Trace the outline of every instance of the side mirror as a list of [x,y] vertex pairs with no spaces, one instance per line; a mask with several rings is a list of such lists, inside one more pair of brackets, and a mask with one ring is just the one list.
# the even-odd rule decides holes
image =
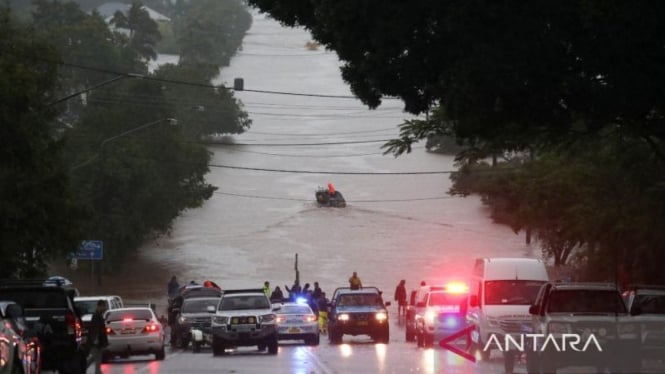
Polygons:
[[6,309],[6,316],[12,319],[15,319],[23,317],[23,308],[18,304],[9,304]]
[[417,302],[416,305],[416,307],[421,308],[425,307],[425,303],[423,302]]
[[386,301],[386,306],[390,306],[393,304],[389,301]]
[[209,306],[208,305],[206,309],[208,313],[214,313],[216,312],[216,308],[217,307],[209,305],[211,306]]
[[633,316],[637,316],[642,314],[642,311],[640,307],[638,306],[634,306],[631,308],[630,315]]
[[472,307],[479,307],[479,304],[477,295],[471,295],[469,299],[469,306]]
[[534,305],[536,304],[529,306],[529,314],[534,315],[538,315],[539,313],[539,309],[538,305]]

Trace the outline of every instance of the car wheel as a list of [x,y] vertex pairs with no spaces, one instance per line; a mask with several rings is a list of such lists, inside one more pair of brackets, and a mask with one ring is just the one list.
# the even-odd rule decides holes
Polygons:
[[268,352],[268,354],[275,355],[277,354],[278,350],[278,340],[276,336],[267,344]]
[[331,344],[340,344],[342,340],[342,334],[337,332],[335,329],[331,329],[333,330],[329,330],[329,339]]
[[162,361],[164,360],[166,355],[165,352],[165,347],[164,349],[163,345],[159,351],[155,353],[156,360]]
[[224,353],[224,348],[220,341],[219,341],[213,337],[212,344],[213,357],[214,356],[222,356]]
[[267,349],[267,345],[265,344],[259,344],[258,347],[258,351],[262,352],[266,350]]
[[23,370],[21,366],[21,360],[16,356],[13,361],[13,365],[12,369],[11,374],[24,374]]
[[320,341],[320,337],[317,333],[316,335],[312,335],[312,336],[305,339],[305,343],[308,345],[312,346],[316,346],[319,345]]

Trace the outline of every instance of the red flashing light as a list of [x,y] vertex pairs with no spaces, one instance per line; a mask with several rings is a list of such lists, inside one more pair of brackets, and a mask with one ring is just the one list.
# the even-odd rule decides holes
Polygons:
[[462,293],[468,293],[469,289],[467,285],[461,282],[451,282],[446,285],[446,287],[448,292],[453,293],[461,294]]

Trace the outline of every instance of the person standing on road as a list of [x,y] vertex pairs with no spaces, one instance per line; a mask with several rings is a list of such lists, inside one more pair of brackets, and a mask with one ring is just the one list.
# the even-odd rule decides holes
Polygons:
[[87,360],[87,368],[93,363],[95,364],[95,374],[102,374],[101,366],[103,349],[108,346],[108,338],[106,333],[106,329],[104,317],[107,308],[105,300],[99,300],[97,303],[97,307],[95,312],[92,317],[86,342],[89,353]]
[[407,293],[405,285],[405,280],[401,280],[397,286],[395,290],[394,300],[398,303],[398,316],[404,314],[406,310],[407,300]]
[[318,301],[319,297],[320,298],[322,291],[317,281],[315,281],[314,284],[314,288],[312,294],[312,299]]
[[361,288],[362,288],[362,283],[360,279],[357,275],[357,272],[354,271],[352,275],[349,279],[349,284],[351,289],[353,290],[357,290]]
[[272,292],[270,296],[270,300],[272,303],[276,303],[283,302],[284,300],[284,296],[279,286],[276,286],[273,292]]
[[180,285],[178,284],[176,276],[174,275],[169,282],[167,288],[168,296],[171,300],[172,299],[176,296],[180,288]]
[[270,298],[271,294],[270,284],[269,281],[266,281],[264,282],[263,291],[266,296],[266,297]]

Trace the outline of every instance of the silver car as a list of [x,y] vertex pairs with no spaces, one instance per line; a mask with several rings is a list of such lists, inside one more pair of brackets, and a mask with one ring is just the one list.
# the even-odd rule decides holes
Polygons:
[[284,303],[279,310],[276,311],[277,315],[276,320],[278,328],[278,340],[302,340],[309,345],[318,345],[320,340],[319,329],[319,325],[317,316],[307,304],[295,303]]
[[105,361],[116,356],[127,357],[135,355],[141,355],[154,354],[157,360],[164,360],[165,356],[165,336],[163,327],[155,315],[152,309],[147,307],[138,307],[134,308],[122,308],[109,311],[105,316],[107,333],[109,344],[104,353],[104,357]]

